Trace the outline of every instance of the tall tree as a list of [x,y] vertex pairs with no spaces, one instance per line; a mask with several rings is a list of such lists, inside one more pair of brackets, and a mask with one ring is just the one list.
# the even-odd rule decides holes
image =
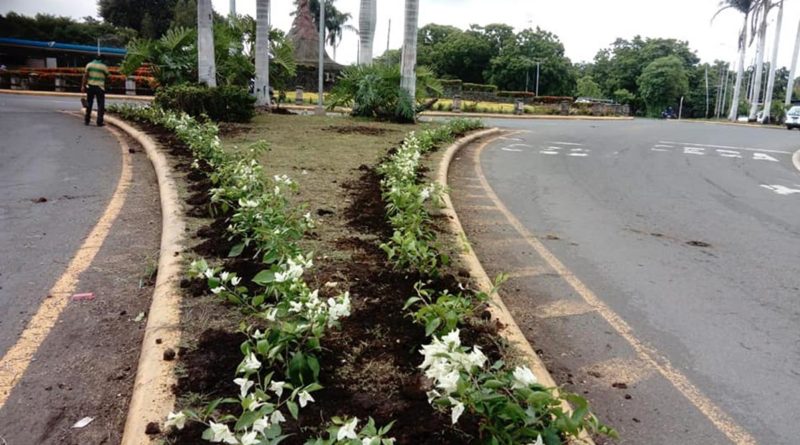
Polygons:
[[603,94],[598,84],[594,80],[591,76],[587,75],[580,78],[577,82],[576,95],[580,97],[593,98],[600,98]]
[[[326,39],[325,43],[331,46],[334,51],[334,60],[337,48],[343,36],[344,31],[356,31],[354,27],[348,23],[352,16],[350,13],[341,12],[334,4],[335,0],[324,0],[324,15]],[[309,0],[308,2],[315,27],[319,28],[320,6],[320,0]],[[295,0],[295,5],[299,6],[301,0]],[[297,11],[291,14],[296,15]]]
[[377,18],[377,4],[376,0],[361,0],[360,4],[359,21],[359,65],[368,65],[372,63],[373,55],[373,48],[375,33]]
[[761,88],[763,76],[764,55],[766,42],[767,22],[768,15],[772,5],[771,0],[756,0],[757,2],[755,9],[754,23],[760,21],[757,32],[756,66],[754,75],[752,97],[748,121],[752,122],[756,121],[759,108],[759,103],[761,99]]
[[142,37],[149,38],[158,38],[170,27],[173,16],[173,11],[177,0],[150,0],[146,1],[130,0],[98,0],[98,14],[106,21],[114,25],[137,30]]
[[771,119],[770,115],[771,111],[773,97],[773,93],[775,85],[775,77],[776,73],[778,52],[780,40],[784,8],[784,0],[779,0],[779,10],[776,24],[775,37],[767,87],[762,123],[769,123]]
[[405,0],[404,46],[403,44],[401,63],[401,88],[408,93],[409,98],[413,99],[416,95],[416,68],[418,29],[419,0]]
[[270,52],[269,29],[269,12],[270,4],[269,0],[256,0],[256,31],[255,54],[255,70],[256,76],[254,89],[256,96],[256,106],[269,106],[269,64]]
[[788,83],[787,88],[785,102],[785,106],[788,107],[792,102],[792,96],[794,88],[795,80],[796,69],[798,58],[798,54],[800,51],[800,24],[799,22],[798,27],[797,35],[791,64],[789,71]]
[[200,83],[204,83],[211,87],[216,87],[216,71],[214,45],[213,26],[213,12],[211,0],[198,0],[197,14],[198,28],[197,39],[198,61],[198,79]]
[[647,113],[651,116],[657,116],[660,111],[669,106],[675,105],[679,99],[689,91],[689,81],[684,64],[677,56],[667,56],[655,60],[644,69],[638,80],[640,93],[647,106]]
[[738,119],[741,90],[744,74],[744,67],[747,44],[748,28],[749,18],[754,4],[753,0],[723,0],[723,7],[718,10],[714,17],[726,9],[732,9],[737,11],[743,15],[743,24],[738,36],[738,48],[739,54],[736,79],[733,92],[730,112],[728,116],[729,120],[734,121]]

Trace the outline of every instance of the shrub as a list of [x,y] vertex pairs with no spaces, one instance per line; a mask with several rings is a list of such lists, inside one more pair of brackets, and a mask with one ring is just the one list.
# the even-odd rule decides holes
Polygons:
[[535,93],[519,91],[500,91],[496,93],[498,97],[522,98],[531,98],[535,97]]
[[498,87],[494,85],[483,84],[467,83],[463,83],[463,91],[482,92],[494,93],[498,91]]
[[251,120],[255,113],[253,106],[255,98],[249,95],[245,88],[230,86],[223,86],[215,88],[195,85],[179,85],[162,89],[157,92],[155,99],[155,104],[163,109],[184,112],[194,117],[205,115],[214,121],[235,122],[247,122]]

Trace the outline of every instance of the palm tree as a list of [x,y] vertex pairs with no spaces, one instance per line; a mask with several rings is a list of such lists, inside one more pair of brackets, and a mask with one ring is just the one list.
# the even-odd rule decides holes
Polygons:
[[760,20],[757,33],[756,64],[754,76],[753,93],[748,120],[752,122],[756,121],[759,105],[763,72],[764,55],[766,42],[767,20],[772,5],[771,0],[756,0],[756,5],[754,9],[755,15],[753,18],[754,25]]
[[368,65],[372,63],[373,53],[373,46],[377,17],[376,0],[361,0],[359,19],[359,38],[360,42],[359,59],[358,61],[359,65]]
[[779,10],[776,24],[775,37],[769,75],[762,123],[769,123],[775,82],[778,53],[784,8],[784,0],[780,0],[779,5]]
[[798,54],[800,51],[800,24],[798,24],[798,30],[794,49],[793,54],[787,86],[786,96],[785,101],[785,106],[787,107],[791,106],[792,96],[794,88],[796,69]]
[[405,7],[404,45],[403,45],[401,61],[401,88],[407,92],[410,98],[416,97],[416,72],[417,46],[418,28],[419,0],[405,0]]
[[200,82],[212,87],[216,87],[216,71],[214,49],[214,43],[212,23],[213,19],[213,12],[211,0],[198,0],[197,5],[198,35],[197,34],[198,50],[198,78]]
[[718,10],[714,17],[727,9],[733,9],[743,14],[743,25],[739,34],[738,39],[739,58],[736,78],[730,112],[728,118],[732,121],[738,120],[738,108],[740,99],[742,83],[744,75],[744,67],[747,43],[748,25],[748,21],[753,5],[753,0],[724,0],[721,4],[722,7]]
[[255,71],[256,75],[254,89],[257,106],[269,106],[269,57],[270,48],[269,33],[269,0],[256,0],[256,32],[255,55]]

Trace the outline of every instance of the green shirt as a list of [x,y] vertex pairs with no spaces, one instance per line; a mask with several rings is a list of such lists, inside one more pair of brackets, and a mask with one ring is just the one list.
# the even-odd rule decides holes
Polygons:
[[95,60],[86,65],[86,72],[88,76],[88,80],[87,84],[90,86],[96,86],[100,88],[100,89],[104,89],[105,85],[105,79],[109,76],[109,72],[108,68],[105,64],[98,60]]

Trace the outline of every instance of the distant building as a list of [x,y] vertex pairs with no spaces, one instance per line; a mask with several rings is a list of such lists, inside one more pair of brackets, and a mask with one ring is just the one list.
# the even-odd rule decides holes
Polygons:
[[[73,67],[83,67],[97,55],[98,46],[53,42],[49,42],[3,37],[0,41],[0,65],[5,65],[7,69],[30,68],[50,68]],[[113,65],[118,65],[126,55],[126,48],[99,47],[101,54]]]

